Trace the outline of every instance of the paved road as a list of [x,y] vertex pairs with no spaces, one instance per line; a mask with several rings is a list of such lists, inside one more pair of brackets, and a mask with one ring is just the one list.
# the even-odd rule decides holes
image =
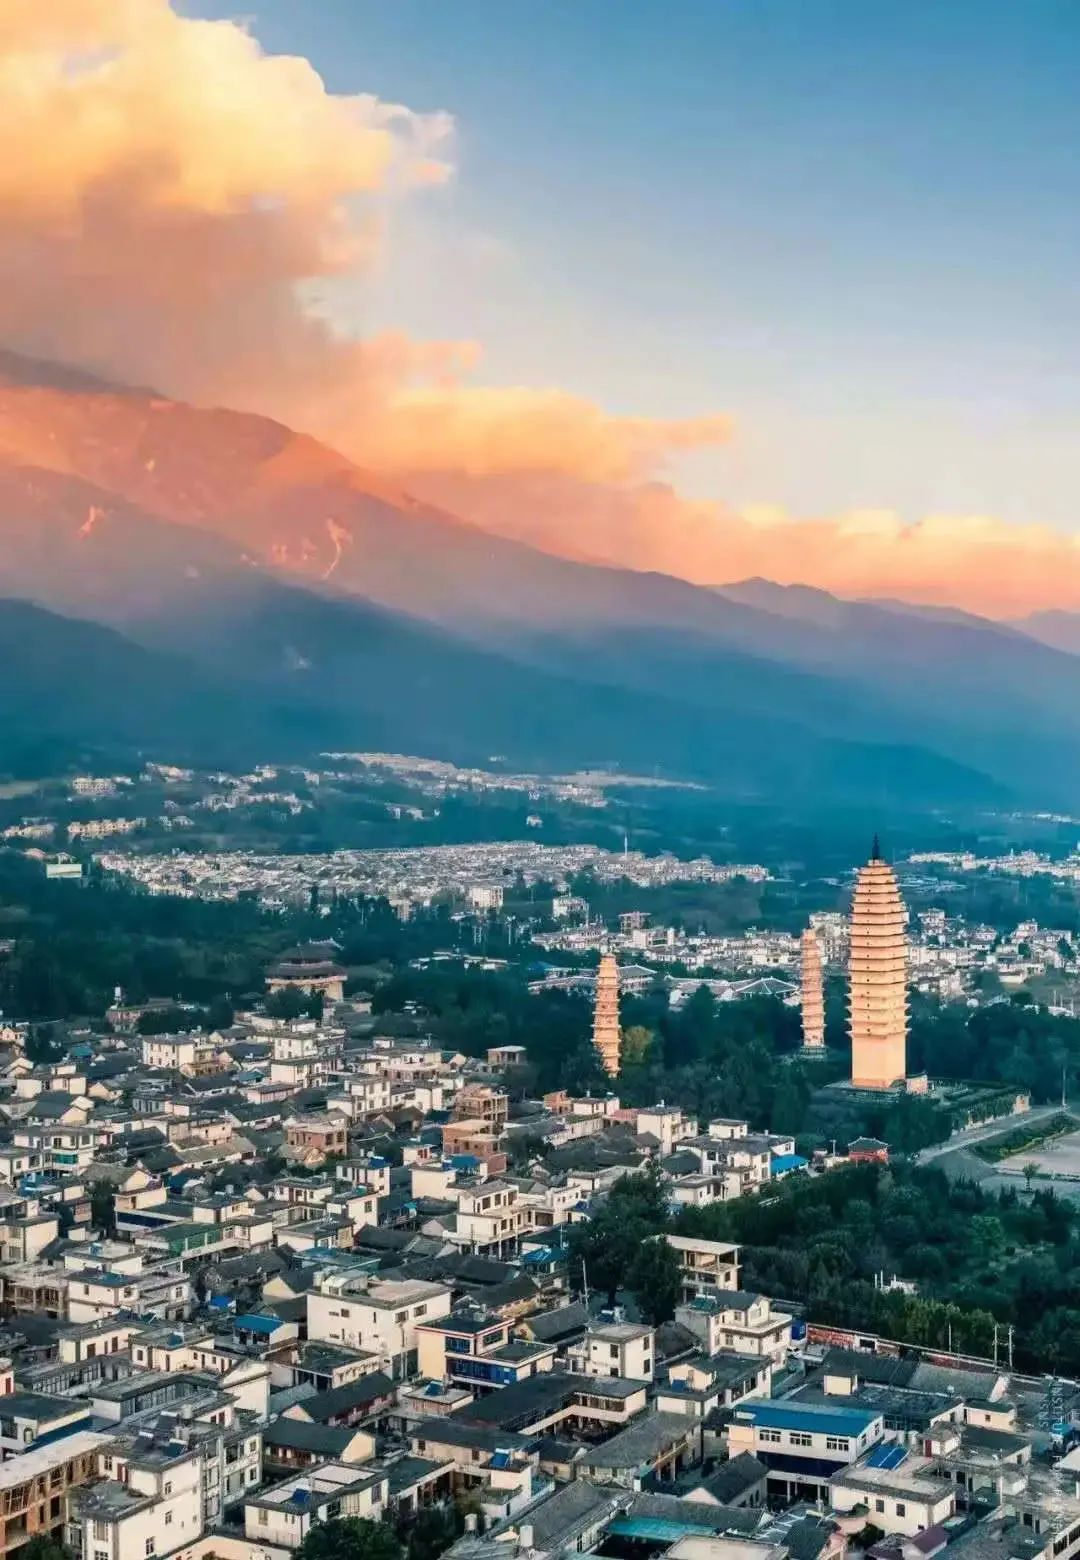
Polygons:
[[1037,1125],[1061,1113],[1062,1107],[1058,1105],[1049,1105],[1033,1109],[1025,1113],[970,1128],[952,1137],[945,1142],[920,1151],[916,1157],[918,1163],[925,1164],[956,1150],[971,1147],[987,1140],[1006,1135],[1020,1128]]

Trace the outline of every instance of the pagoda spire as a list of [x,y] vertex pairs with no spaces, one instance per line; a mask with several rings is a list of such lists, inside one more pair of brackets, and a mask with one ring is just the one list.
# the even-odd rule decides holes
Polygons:
[[873,837],[870,859],[872,861],[880,861],[882,858],[879,836],[876,831]]

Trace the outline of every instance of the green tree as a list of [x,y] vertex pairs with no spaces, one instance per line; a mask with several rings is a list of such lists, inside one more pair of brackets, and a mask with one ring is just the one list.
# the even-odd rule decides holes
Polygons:
[[1003,1255],[1007,1242],[1007,1237],[1005,1228],[1000,1217],[990,1213],[973,1216],[970,1221],[968,1232],[972,1248],[979,1260],[990,1266]]
[[39,1024],[32,1027],[27,1037],[25,1048],[26,1059],[36,1065],[52,1063],[60,1059],[64,1053],[63,1045],[53,1032],[53,1026]]
[[175,1006],[164,1008],[155,1008],[140,1015],[137,1024],[137,1031],[139,1035],[150,1036],[162,1034],[174,1034],[188,1031],[192,1026],[194,1015]]
[[49,1534],[38,1534],[31,1538],[22,1548],[20,1552],[21,1560],[70,1560],[70,1554],[63,1544]]
[[295,1552],[296,1560],[404,1560],[403,1546],[392,1528],[385,1524],[364,1519],[351,1517],[333,1519],[313,1526]]
[[672,1319],[682,1294],[682,1274],[677,1254],[664,1238],[646,1240],[639,1248],[627,1276],[626,1286],[634,1296],[643,1317],[655,1327]]
[[408,1560],[436,1560],[460,1535],[464,1528],[464,1522],[454,1505],[428,1507],[419,1512],[405,1533]]
[[305,1015],[308,1009],[308,1000],[304,992],[292,986],[284,986],[268,995],[264,1004],[266,1013],[272,1017],[284,1020],[295,1019]]
[[92,1181],[91,1194],[91,1223],[104,1237],[110,1237],[115,1234],[115,1190],[109,1181],[102,1179]]
[[630,1026],[623,1031],[621,1039],[620,1064],[623,1069],[636,1066],[642,1067],[647,1065],[651,1059],[657,1036],[655,1031],[639,1024]]
[[573,1282],[587,1278],[589,1286],[605,1293],[610,1304],[614,1304],[619,1288],[626,1285],[631,1267],[644,1241],[665,1229],[668,1222],[667,1196],[662,1174],[653,1162],[641,1172],[621,1177],[592,1217],[571,1227],[568,1242],[568,1258]]

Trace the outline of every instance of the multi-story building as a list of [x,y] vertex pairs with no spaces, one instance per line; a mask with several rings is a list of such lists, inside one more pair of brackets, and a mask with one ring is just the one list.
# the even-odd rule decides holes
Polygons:
[[527,1211],[518,1206],[518,1192],[516,1186],[499,1180],[476,1180],[447,1187],[447,1194],[456,1201],[455,1239],[468,1251],[497,1257],[511,1254],[521,1233],[532,1225]]
[[781,1500],[827,1500],[831,1478],[859,1462],[883,1437],[883,1416],[869,1409],[792,1401],[748,1401],[736,1406],[728,1433],[731,1456],[749,1451],[768,1468],[769,1493]]
[[705,1353],[710,1355],[726,1350],[769,1360],[778,1367],[786,1362],[791,1345],[793,1319],[790,1314],[772,1311],[772,1301],[760,1295],[741,1291],[700,1294],[676,1308],[675,1320],[699,1339]]
[[422,1376],[479,1391],[509,1387],[553,1366],[556,1354],[556,1346],[518,1340],[513,1337],[513,1322],[489,1314],[479,1305],[462,1307],[439,1320],[422,1321],[417,1324],[418,1368]]
[[98,1467],[104,1476],[72,1498],[67,1533],[69,1547],[80,1560],[117,1560],[166,1554],[198,1539],[205,1529],[199,1452],[181,1433],[171,1418],[142,1432],[131,1446],[111,1445],[98,1451]]
[[682,1269],[684,1298],[693,1300],[698,1294],[708,1295],[717,1290],[736,1290],[738,1286],[739,1264],[739,1246],[726,1242],[715,1242],[696,1237],[668,1234],[663,1237],[677,1254]]
[[417,1323],[445,1318],[451,1307],[451,1284],[414,1280],[371,1279],[361,1274],[328,1274],[307,1297],[307,1337],[313,1342],[337,1343],[353,1349],[369,1351],[378,1357],[381,1368],[394,1379],[401,1379],[413,1373],[417,1347]]
[[313,1113],[286,1117],[284,1124],[286,1145],[293,1154],[300,1157],[311,1155],[326,1157],[335,1156],[344,1156],[347,1150],[347,1138],[348,1118],[341,1114],[333,1113],[319,1114]]
[[567,1358],[571,1371],[590,1376],[611,1377],[648,1382],[653,1380],[655,1357],[655,1333],[653,1328],[643,1323],[632,1323],[625,1320],[620,1310],[602,1314],[598,1323],[590,1324],[584,1336],[567,1350]]
[[359,1518],[377,1522],[383,1519],[389,1505],[389,1476],[385,1469],[371,1470],[344,1463],[328,1462],[301,1473],[291,1475],[285,1482],[248,1495],[244,1505],[244,1533],[249,1542],[287,1550],[298,1548],[316,1524],[335,1518]]
[[[107,1436],[88,1430],[82,1430],[0,1464],[0,1557],[7,1560],[34,1537],[59,1538],[64,1534],[68,1495],[97,1476],[97,1453],[108,1441]],[[110,1560],[120,1560],[119,1556],[110,1555]]]

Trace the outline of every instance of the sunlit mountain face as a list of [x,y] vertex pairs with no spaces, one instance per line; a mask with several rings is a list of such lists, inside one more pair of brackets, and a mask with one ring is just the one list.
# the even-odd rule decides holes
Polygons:
[[530,763],[612,760],[697,775],[750,795],[814,784],[838,795],[861,779],[927,796],[1019,792],[1051,760],[1064,766],[1075,744],[1080,661],[1008,628],[966,615],[854,602],[754,581],[717,591],[668,576],[579,563],[500,538],[384,485],[313,439],[251,414],[201,409],[8,356],[0,392],[0,592],[121,631],[127,641],[198,667],[200,676],[288,706],[290,741],[303,729],[302,712],[344,741],[479,754],[515,750]]
[[[113,635],[93,641],[114,670],[131,655],[130,737],[156,674],[182,692],[187,675],[207,710],[241,700],[258,732],[296,747],[315,737],[467,756],[498,750],[533,764],[613,762],[702,777],[736,795],[858,794],[860,786],[917,799],[1070,794],[1080,755],[1080,661],[1068,614],[1080,610],[1077,536],[1059,527],[943,513],[902,521],[895,507],[795,510],[686,495],[677,480],[690,461],[751,458],[739,412],[683,389],[682,372],[702,336],[688,295],[678,350],[657,354],[648,374],[619,382],[618,411],[556,374],[549,384],[510,371],[505,354],[535,335],[537,308],[515,307],[499,323],[500,372],[485,381],[483,343],[468,332],[407,329],[376,307],[408,275],[431,306],[482,318],[453,268],[463,250],[485,265],[499,246],[456,231],[455,182],[470,176],[452,114],[381,101],[345,59],[330,85],[310,58],[302,14],[288,55],[262,47],[256,32],[207,6],[140,0],[35,6],[0,0],[0,119],[20,153],[0,167],[0,592],[46,615],[22,621],[39,657],[72,620]],[[580,361],[580,333],[553,331],[544,365]],[[174,703],[170,735],[203,742],[214,723],[193,721]],[[618,339],[655,328],[654,315],[639,308]],[[601,335],[589,333],[598,383],[605,378]],[[721,381],[737,402],[740,374],[729,364]],[[437,210],[454,242],[424,226]],[[449,105],[466,125],[468,101]]]

